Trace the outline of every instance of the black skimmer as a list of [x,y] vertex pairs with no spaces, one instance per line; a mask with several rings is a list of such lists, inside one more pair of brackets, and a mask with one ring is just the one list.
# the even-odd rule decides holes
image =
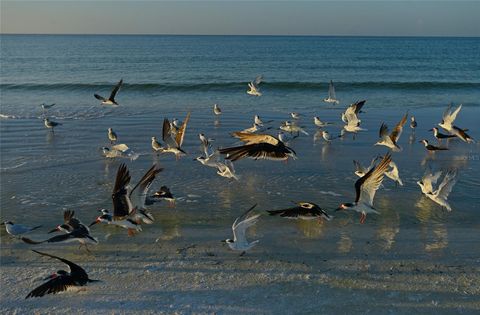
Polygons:
[[358,114],[360,113],[362,108],[366,102],[366,100],[361,100],[363,101],[358,101],[350,105],[341,116],[342,120],[345,124],[342,129],[346,132],[356,133],[359,131],[366,131],[366,129],[360,127],[361,120],[358,118]]
[[60,126],[63,124],[49,120],[49,118],[44,118],[44,124],[47,129],[51,129],[54,134],[54,128],[58,126]]
[[98,240],[90,235],[89,229],[85,225],[80,225],[79,227],[74,229],[67,233],[51,237],[51,238],[41,241],[35,241],[25,237],[20,238],[26,243],[34,245],[45,243],[68,243],[78,241],[80,244],[80,248],[85,245],[85,249],[89,252],[88,244],[98,244]]
[[445,208],[450,212],[452,209],[448,202],[448,197],[451,192],[453,187],[457,180],[457,172],[454,170],[449,170],[445,175],[443,181],[440,183],[435,191],[433,189],[433,184],[435,184],[443,172],[438,172],[434,174],[428,173],[428,172],[422,177],[421,181],[417,181],[417,183],[420,187],[423,194],[436,203]]
[[159,190],[150,197],[156,200],[164,200],[168,201],[170,206],[174,206],[176,201],[175,197],[173,195],[170,190],[167,186],[161,186]]
[[459,138],[463,141],[469,143],[470,143],[474,142],[473,138],[472,138],[465,132],[469,130],[467,129],[462,129],[454,125],[450,131],[451,134],[454,135]]
[[288,147],[278,139],[268,134],[254,134],[238,132],[231,134],[239,139],[246,144],[241,146],[219,149],[220,154],[226,154],[226,159],[234,161],[247,157],[254,159],[286,160],[290,157],[294,159],[296,158],[296,154],[294,150]]
[[111,144],[114,144],[117,140],[117,135],[113,130],[112,128],[108,128],[108,139],[109,139]]
[[424,139],[418,142],[423,143],[425,147],[428,152],[433,152],[443,150],[449,150],[448,148],[444,147],[435,146],[430,144],[429,143],[426,139]]
[[1,225],[5,225],[6,232],[10,235],[15,236],[16,236],[22,235],[28,233],[41,227],[41,225],[33,227],[31,227],[19,224],[15,224],[11,221],[6,221],[0,224]]
[[453,135],[449,135],[443,134],[439,132],[438,128],[435,127],[431,129],[428,131],[433,131],[433,134],[436,139],[440,142],[445,139],[455,138],[457,136]]
[[320,128],[321,128],[328,126],[333,124],[329,122],[325,122],[321,121],[319,117],[315,116],[314,118],[314,122],[315,126],[319,127]]
[[25,298],[26,299],[36,297],[41,297],[47,294],[54,294],[68,290],[72,288],[84,286],[88,283],[100,281],[91,279],[90,278],[84,269],[71,261],[52,255],[34,250],[35,253],[59,260],[69,266],[69,271],[59,270],[46,278],[48,281],[31,291]]
[[339,102],[336,98],[335,88],[332,79],[329,84],[328,97],[329,98],[325,98],[323,101],[328,103],[339,104]]
[[219,104],[214,104],[213,111],[216,116],[218,116],[222,114],[222,111],[218,105]]
[[65,233],[69,233],[78,228],[82,227],[82,226],[88,230],[89,230],[88,227],[83,224],[79,219],[75,217],[75,211],[70,210],[66,210],[65,212],[64,210],[64,223],[60,225],[57,225],[55,228],[48,232],[49,233],[58,232],[56,231],[61,231]]
[[141,231],[140,223],[153,224],[153,217],[150,213],[146,211],[145,204],[148,191],[156,175],[164,169],[158,168],[154,165],[150,168],[136,185],[132,188],[129,186],[131,178],[127,166],[122,163],[119,167],[117,173],[114,188],[112,193],[113,209],[113,216],[105,209],[101,209],[102,215],[89,225],[91,226],[97,223],[105,223],[120,226],[127,229],[130,236],[134,235],[136,231]]
[[393,151],[397,152],[402,150],[397,143],[400,137],[403,130],[403,127],[407,120],[408,114],[407,112],[397,124],[390,134],[389,133],[387,125],[383,122],[380,128],[379,133],[380,141],[379,139],[374,145],[383,145],[389,148]]
[[330,216],[316,204],[309,202],[298,202],[296,207],[289,208],[280,210],[267,210],[268,213],[273,216],[279,215],[281,217],[292,219],[301,219],[306,220],[323,219],[329,221],[331,220],[331,216]]
[[235,220],[232,226],[232,228],[234,239],[226,239],[225,241],[232,250],[238,251],[242,251],[242,255],[248,250],[252,248],[258,244],[259,240],[249,242],[246,237],[246,230],[250,227],[257,223],[259,218],[260,214],[251,215],[252,211],[256,207],[256,203],[244,213]]
[[173,153],[178,161],[180,156],[187,154],[181,147],[183,143],[187,125],[190,118],[190,111],[186,117],[183,123],[174,136],[172,132],[171,125],[167,118],[164,119],[163,128],[162,138],[166,145],[166,147],[162,148],[160,152],[163,153]]
[[259,75],[261,76],[257,76],[253,82],[248,83],[249,90],[247,90],[247,94],[254,96],[262,96],[262,94],[260,91],[259,85],[262,81],[263,80],[263,76]]
[[101,101],[101,104],[106,105],[120,105],[116,102],[115,97],[121,86],[123,82],[123,79],[121,79],[114,88],[111,93],[108,99],[105,98],[97,94],[94,94],[94,97]]
[[384,174],[387,170],[391,161],[391,154],[386,154],[380,163],[371,169],[362,177],[355,182],[356,198],[354,203],[343,203],[335,210],[353,210],[361,213],[360,222],[362,224],[364,223],[368,213],[374,213],[378,214],[378,212],[373,206],[373,200],[376,192],[380,186],[384,178]]

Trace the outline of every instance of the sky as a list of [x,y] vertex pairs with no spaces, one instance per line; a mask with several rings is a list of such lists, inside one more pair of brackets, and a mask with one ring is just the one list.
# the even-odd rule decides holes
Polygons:
[[211,35],[325,35],[360,36],[480,36],[480,1],[394,1],[390,0],[378,1],[304,1],[300,0],[280,1],[269,0],[263,1],[230,0],[216,1],[133,1],[121,0],[111,1],[65,0],[49,1],[1,0],[0,7],[0,33],[41,34],[188,34]]

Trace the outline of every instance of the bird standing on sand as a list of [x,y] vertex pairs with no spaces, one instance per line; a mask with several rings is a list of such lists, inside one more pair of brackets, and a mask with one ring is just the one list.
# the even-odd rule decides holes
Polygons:
[[113,144],[117,141],[117,135],[113,130],[112,128],[108,128],[108,137],[112,145]]
[[384,178],[384,174],[387,170],[391,161],[391,155],[386,153],[381,162],[370,170],[362,177],[355,182],[356,198],[354,203],[343,203],[335,210],[353,210],[361,213],[360,222],[361,224],[365,223],[366,217],[368,213],[374,213],[379,214],[377,210],[373,206],[373,200],[376,192],[380,186]]
[[232,226],[232,228],[234,239],[226,239],[225,241],[232,250],[238,251],[242,251],[242,256],[248,250],[252,248],[258,244],[259,240],[248,242],[245,234],[247,229],[257,223],[259,218],[260,214],[252,215],[251,214],[253,210],[256,206],[256,204],[249,209],[235,220]]
[[99,100],[101,100],[101,104],[106,105],[120,105],[116,102],[115,97],[118,92],[120,88],[123,83],[123,79],[121,79],[113,89],[108,99],[105,98],[97,94],[94,94],[94,97]]
[[321,121],[319,117],[315,116],[314,118],[314,122],[315,126],[319,127],[320,128],[327,127],[325,126],[331,125],[333,124],[329,122],[325,122]]
[[214,106],[213,111],[216,116],[217,114],[217,116],[222,114],[222,112],[220,108],[217,104],[214,104]]
[[69,266],[69,272],[63,270],[59,270],[43,280],[48,280],[48,281],[31,291],[25,298],[26,299],[34,297],[41,297],[47,294],[54,294],[68,290],[72,288],[76,288],[84,286],[88,283],[100,281],[96,280],[90,279],[88,275],[84,269],[76,264],[68,260],[52,255],[34,250],[35,253],[59,260]]
[[1,225],[5,225],[6,232],[10,235],[15,236],[17,236],[25,234],[37,229],[41,227],[41,225],[33,227],[29,227],[24,225],[19,224],[15,224],[11,221],[6,221],[0,224]]
[[412,133],[413,131],[414,133],[417,126],[417,123],[414,116],[412,114],[411,118],[410,127],[412,129]]

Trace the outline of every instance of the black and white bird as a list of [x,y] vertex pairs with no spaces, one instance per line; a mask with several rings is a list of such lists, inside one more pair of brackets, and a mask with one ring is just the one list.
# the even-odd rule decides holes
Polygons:
[[425,148],[428,152],[432,152],[445,150],[449,150],[448,148],[444,147],[436,146],[429,144],[428,140],[424,139],[420,141],[419,142],[424,144]]
[[47,129],[51,129],[54,134],[54,131],[55,127],[63,125],[60,123],[52,121],[48,118],[44,118],[44,124]]
[[354,203],[343,203],[335,210],[353,210],[361,214],[360,221],[362,225],[365,221],[367,214],[372,213],[380,214],[373,206],[373,200],[376,192],[380,186],[384,178],[384,174],[387,170],[391,161],[391,155],[386,153],[381,162],[371,169],[362,177],[355,182],[356,198]]
[[153,215],[146,210],[145,203],[148,191],[154,180],[157,174],[163,170],[153,165],[133,188],[129,186],[131,179],[127,166],[122,163],[119,167],[117,173],[115,183],[112,194],[113,208],[113,215],[110,214],[108,210],[102,209],[102,215],[89,225],[91,226],[98,223],[103,223],[120,226],[127,229],[130,236],[134,235],[137,232],[142,230],[140,224],[142,223],[151,224],[154,220]]
[[118,137],[117,139],[117,134],[114,132],[112,128],[108,128],[108,139],[109,139],[111,144],[113,144],[117,141]]
[[31,227],[19,224],[15,224],[11,221],[6,221],[0,224],[1,225],[5,225],[6,232],[10,235],[15,236],[19,236],[28,233],[41,227],[43,227],[40,225],[32,227]]
[[414,116],[412,114],[411,118],[410,127],[411,128],[414,133],[415,131],[415,130],[418,124],[417,123]]
[[45,113],[45,111],[51,108],[56,105],[55,103],[49,104],[42,103],[41,106],[44,113]]
[[313,203],[309,202],[297,202],[297,206],[285,209],[277,210],[266,210],[270,215],[274,216],[278,215],[278,216],[290,219],[301,219],[306,220],[323,219],[329,221],[333,218],[329,215],[317,205]]
[[401,151],[401,147],[397,143],[400,137],[403,130],[403,127],[407,120],[408,114],[407,112],[397,124],[390,134],[387,125],[383,122],[380,128],[379,133],[380,141],[379,139],[374,145],[383,145],[389,148],[395,152]]
[[291,112],[290,115],[292,118],[297,120],[301,118],[301,114],[300,114],[296,112]]
[[162,136],[163,140],[167,147],[163,147],[160,151],[162,153],[173,153],[178,161],[180,156],[186,155],[186,153],[181,147],[183,143],[185,135],[187,125],[189,121],[190,117],[190,111],[186,117],[183,123],[176,133],[172,133],[171,124],[167,118],[164,119]]
[[423,176],[421,180],[417,182],[421,189],[423,194],[434,202],[445,208],[449,211],[449,212],[453,210],[448,202],[448,197],[451,192],[453,187],[457,180],[457,174],[456,170],[450,170],[445,173],[444,178],[435,191],[432,186],[437,182],[442,173],[441,171],[434,174],[428,172]]
[[235,220],[232,226],[233,236],[234,236],[233,240],[231,239],[226,239],[225,241],[232,250],[238,251],[242,251],[242,255],[248,250],[252,248],[258,244],[259,240],[249,242],[246,237],[246,230],[258,222],[259,214],[252,215],[253,210],[256,206],[256,203],[244,213]]
[[89,231],[90,232],[88,227],[83,224],[79,219],[75,217],[75,211],[71,210],[65,210],[63,214],[64,222],[63,224],[59,225],[58,225],[53,229],[48,232],[48,233],[52,233],[60,231],[65,233],[69,233],[78,228],[83,227]]
[[296,158],[296,154],[294,150],[285,145],[285,144],[275,137],[267,134],[254,134],[239,132],[234,132],[233,136],[239,139],[246,144],[240,146],[220,149],[219,152],[226,155],[226,159],[234,161],[247,157],[257,160],[258,159],[281,160],[286,160],[290,157],[294,159]]
[[160,143],[155,136],[152,136],[151,139],[151,146],[154,152],[161,153],[163,150],[164,149]]
[[259,115],[255,115],[254,118],[254,124],[255,124],[259,126],[264,126],[264,124],[267,124],[273,122],[273,120],[263,121],[260,117]]
[[333,124],[329,122],[327,122],[321,121],[319,117],[315,116],[314,118],[314,122],[315,126],[319,127],[320,128],[321,128],[328,126]]
[[101,103],[101,104],[106,105],[119,105],[115,99],[115,97],[118,92],[120,88],[123,83],[123,79],[121,79],[113,89],[108,99],[101,96],[97,94],[94,94],[94,97],[102,102]]
[[453,135],[447,135],[439,132],[438,128],[435,127],[431,129],[428,131],[433,131],[433,134],[435,138],[436,138],[438,142],[441,142],[441,140],[454,138],[457,136]]
[[216,116],[217,114],[217,116],[222,114],[222,111],[218,105],[219,104],[214,104],[213,111]]
[[259,85],[262,81],[263,80],[263,76],[262,75],[255,77],[255,80],[248,83],[249,90],[247,90],[247,94],[254,96],[262,96],[262,94],[260,91]]
[[73,288],[78,288],[84,286],[89,283],[100,281],[91,279],[83,268],[72,262],[63,258],[34,250],[35,253],[59,260],[69,266],[69,271],[59,270],[44,279],[48,281],[31,291],[25,298],[26,299],[36,297],[41,297],[47,294],[56,294],[60,292],[67,291]]
[[159,190],[154,193],[151,197],[152,198],[155,200],[164,200],[168,202],[170,206],[174,206],[176,201],[175,197],[174,196],[171,192],[169,188],[166,186],[161,186]]
[[291,122],[292,121],[285,121],[280,125],[280,129],[284,131],[291,133],[289,134],[293,134],[295,133],[298,137],[300,134],[300,133],[304,134],[308,136],[309,135],[308,132],[305,131],[303,127],[298,125],[295,121]]
[[438,125],[451,134],[459,138],[463,141],[469,143],[474,142],[473,138],[466,133],[467,129],[463,129],[458,127],[453,124],[456,118],[462,107],[460,104],[454,111],[452,107],[451,103],[446,110],[443,115],[442,120]]

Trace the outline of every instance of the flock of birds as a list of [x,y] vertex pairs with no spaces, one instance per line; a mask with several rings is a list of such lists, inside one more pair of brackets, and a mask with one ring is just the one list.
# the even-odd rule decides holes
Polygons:
[[[113,210],[101,209],[98,217],[88,225],[83,224],[75,215],[74,211],[64,211],[63,221],[48,233],[62,233],[41,241],[36,241],[22,235],[37,230],[40,226],[30,227],[8,221],[4,222],[7,233],[29,244],[78,242],[89,251],[88,245],[98,243],[97,239],[91,235],[90,228],[97,224],[107,224],[127,229],[128,235],[132,236],[141,231],[143,224],[153,224],[154,218],[147,206],[163,200],[168,201],[170,205],[175,205],[175,199],[167,186],[162,186],[156,193],[148,194],[157,174],[163,170],[154,164],[136,184],[132,185],[129,170],[123,162],[118,168],[112,194]],[[292,120],[283,122],[277,137],[266,132],[272,128],[267,126],[273,121],[264,121],[256,114],[252,126],[241,131],[233,132],[232,136],[240,140],[243,144],[212,150],[212,140],[203,134],[198,134],[204,154],[194,159],[202,164],[216,169],[218,175],[238,180],[232,163],[244,158],[284,161],[296,158],[296,152],[287,145],[289,140],[307,133],[298,123],[301,114],[290,113]],[[359,178],[355,183],[355,201],[341,204],[336,210],[352,210],[360,213],[360,223],[364,224],[367,214],[380,214],[373,206],[375,194],[380,187],[385,175],[399,185],[404,185],[399,175],[399,170],[392,158],[392,152],[399,152],[403,149],[397,144],[408,119],[408,111],[391,131],[385,123],[380,124],[379,140],[374,144],[387,147],[390,151],[382,156],[374,157],[369,166],[365,167],[355,160],[355,173]],[[25,298],[37,297],[66,290],[71,287],[78,288],[96,280],[91,280],[81,267],[65,259],[35,250],[38,254],[59,260],[69,266],[69,271],[60,270],[45,278],[46,282],[30,292]],[[450,211],[452,210],[447,199],[457,179],[457,171],[452,169],[445,172],[440,171],[433,173],[427,171],[418,183],[423,194],[434,202]],[[182,146],[190,116],[189,112],[183,121],[164,119],[162,137],[163,144],[155,137],[151,137],[151,148],[157,154],[173,154],[177,160],[186,154]],[[340,136],[331,136],[324,128],[333,123],[321,121],[319,117],[314,117],[313,123],[319,128],[319,135],[328,143],[343,137],[347,133],[356,134],[365,130],[361,125],[360,115],[366,100],[350,104],[340,117],[344,123]],[[249,241],[246,237],[247,229],[258,222],[261,213],[255,213],[255,204],[235,220],[232,226],[233,238],[224,241],[232,250],[240,251],[242,255],[257,244],[259,240]],[[462,107],[460,104],[455,110],[449,105],[438,125],[449,134],[442,134],[437,127],[430,129],[438,142],[456,139],[469,143],[474,142],[465,129],[455,126],[454,122]],[[267,211],[271,215],[289,219],[316,220],[331,220],[332,216],[312,202],[299,202],[292,208]],[[108,128],[108,138],[112,147],[104,147],[103,154],[109,158],[122,157],[130,149],[124,144],[116,144],[118,137],[112,128]],[[93,94],[104,105],[118,105],[115,98],[123,82],[121,79],[107,98]],[[262,80],[261,75],[248,84],[247,94],[258,97],[262,95],[259,86]],[[42,104],[45,127],[52,130],[61,124],[48,120],[45,112],[56,104]],[[437,151],[449,150],[446,146],[434,145],[423,139],[424,148],[433,155]],[[328,97],[323,102],[338,104],[333,83],[330,81]],[[414,133],[417,126],[415,117],[410,116],[410,127]],[[214,115],[220,116],[223,112],[216,103],[213,108]],[[434,188],[443,173],[444,177],[440,184]]]

